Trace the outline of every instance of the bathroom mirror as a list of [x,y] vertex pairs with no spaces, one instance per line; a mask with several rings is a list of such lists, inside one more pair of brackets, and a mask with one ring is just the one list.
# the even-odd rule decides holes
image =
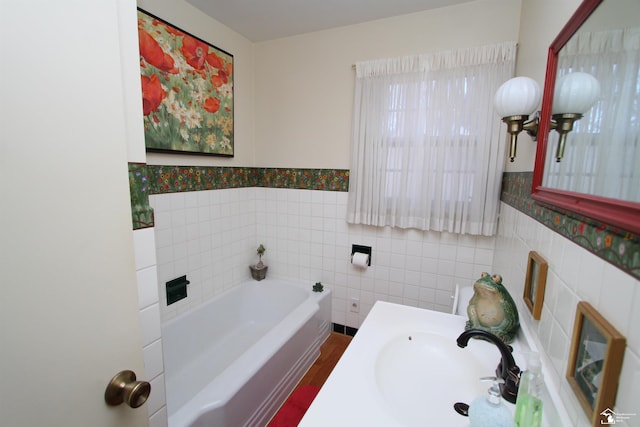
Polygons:
[[[549,48],[532,190],[532,197],[541,203],[575,213],[632,233],[640,234],[640,2],[636,0],[584,0]],[[550,132],[553,101],[556,83],[562,76],[574,72],[585,72],[595,76],[600,85],[600,94],[597,101],[575,124],[574,128],[568,135],[564,156],[558,164],[554,155],[558,141],[558,132]]]

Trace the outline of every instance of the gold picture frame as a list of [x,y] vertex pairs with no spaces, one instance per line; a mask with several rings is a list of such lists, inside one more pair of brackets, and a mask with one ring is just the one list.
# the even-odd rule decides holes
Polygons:
[[535,251],[530,251],[528,259],[527,270],[525,278],[524,296],[523,296],[525,303],[535,320],[539,320],[541,316],[545,290],[548,267],[547,261]]
[[580,301],[577,306],[569,359],[566,377],[592,425],[596,426],[607,422],[606,416],[614,407],[620,374],[626,343],[626,339],[603,317],[588,302]]

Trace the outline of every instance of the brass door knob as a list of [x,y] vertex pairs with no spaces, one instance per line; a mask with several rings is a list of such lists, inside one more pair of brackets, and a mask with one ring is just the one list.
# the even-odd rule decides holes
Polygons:
[[133,408],[137,408],[143,405],[149,396],[151,389],[150,383],[143,381],[136,381],[136,376],[134,372],[129,370],[123,370],[111,379],[105,391],[105,400],[108,405],[112,406],[116,406],[124,402],[129,406]]

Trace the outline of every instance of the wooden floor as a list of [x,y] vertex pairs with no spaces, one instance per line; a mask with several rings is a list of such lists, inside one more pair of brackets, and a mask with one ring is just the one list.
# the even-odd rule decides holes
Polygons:
[[339,333],[331,332],[330,335],[321,347],[321,353],[319,357],[298,384],[296,388],[305,385],[313,385],[322,386],[332,371],[341,356],[351,341],[352,337]]

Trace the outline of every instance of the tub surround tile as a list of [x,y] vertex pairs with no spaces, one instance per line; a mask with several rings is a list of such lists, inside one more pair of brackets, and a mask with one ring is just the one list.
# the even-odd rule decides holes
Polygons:
[[152,415],[151,415],[149,419],[150,423],[149,427],[168,427],[168,417],[165,405],[161,409]]
[[155,414],[163,408],[166,408],[165,386],[165,382],[164,375],[160,375],[152,380],[150,382],[152,393],[150,393],[149,397],[146,403],[147,409],[150,417]]
[[156,265],[155,238],[155,233],[153,228],[134,230],[133,237],[134,235],[134,253],[136,268],[136,270],[139,270]]
[[143,347],[148,345],[161,338],[160,315],[160,311],[159,304],[154,304],[140,311],[142,342]]
[[143,309],[151,305],[159,302],[157,282],[157,270],[156,266],[146,268],[136,271],[138,288],[139,308]]
[[[239,188],[226,191],[222,195],[215,191],[207,191],[154,195],[150,196],[150,203],[153,208],[160,207],[163,215],[158,215],[156,221],[157,239],[158,281],[157,286],[160,297],[163,321],[168,319],[220,293],[237,283],[250,277],[248,265],[255,262],[255,212],[255,192],[249,188]],[[167,308],[166,301],[165,282],[186,274],[191,283],[188,287],[188,297]],[[265,257],[265,262],[269,263],[270,250]]]
[[146,378],[151,379],[155,378],[162,374],[164,370],[162,347],[162,341],[159,339],[144,347],[143,352]]
[[161,341],[160,310],[157,282],[157,261],[155,248],[156,242],[154,228],[141,228],[133,232],[137,285],[140,313],[141,336],[145,370],[144,379],[152,383],[151,402],[154,406],[154,410],[149,412],[151,426],[168,426],[166,409],[164,405],[164,386],[158,387],[158,378],[162,378],[164,369]]

